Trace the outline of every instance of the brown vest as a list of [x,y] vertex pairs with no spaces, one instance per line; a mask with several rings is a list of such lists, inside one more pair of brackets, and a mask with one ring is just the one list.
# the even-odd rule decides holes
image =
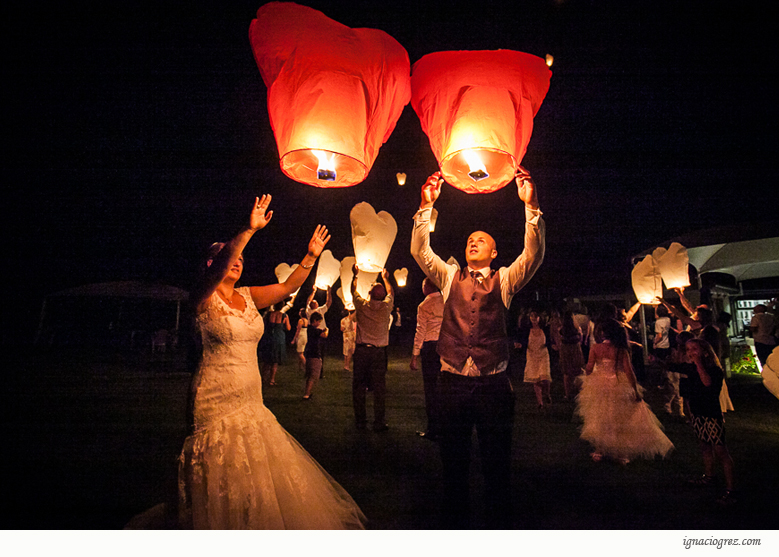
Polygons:
[[472,358],[479,370],[486,371],[509,359],[509,342],[506,330],[506,321],[507,309],[502,301],[499,273],[494,270],[479,284],[465,267],[453,277],[450,292],[445,304],[442,324],[437,347],[439,354],[446,363],[457,369],[461,369],[468,357]]

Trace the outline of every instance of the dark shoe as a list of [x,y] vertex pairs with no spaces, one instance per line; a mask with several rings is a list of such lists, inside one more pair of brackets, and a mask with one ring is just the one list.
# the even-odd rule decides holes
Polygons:
[[418,436],[431,441],[435,441],[438,440],[438,435],[428,431],[427,432],[421,431],[417,431],[416,433]]
[[383,432],[388,431],[389,427],[387,424],[374,424],[373,429],[374,432]]
[[717,499],[717,503],[723,506],[729,506],[735,504],[737,500],[733,491],[731,490],[726,490],[724,494]]

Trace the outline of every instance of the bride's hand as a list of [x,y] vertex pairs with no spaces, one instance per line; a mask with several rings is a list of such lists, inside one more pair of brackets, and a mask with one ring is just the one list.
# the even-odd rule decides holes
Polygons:
[[324,225],[318,225],[309,243],[308,250],[308,254],[317,259],[330,239],[327,228]]
[[265,194],[260,198],[256,198],[251,211],[249,221],[249,225],[252,230],[258,230],[264,228],[272,218],[273,212],[267,210],[271,200],[271,195]]

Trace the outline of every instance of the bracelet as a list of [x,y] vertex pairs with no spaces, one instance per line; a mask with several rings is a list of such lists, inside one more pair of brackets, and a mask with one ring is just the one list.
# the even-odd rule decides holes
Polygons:
[[310,269],[314,266],[315,262],[307,266],[302,263],[299,265],[304,269]]

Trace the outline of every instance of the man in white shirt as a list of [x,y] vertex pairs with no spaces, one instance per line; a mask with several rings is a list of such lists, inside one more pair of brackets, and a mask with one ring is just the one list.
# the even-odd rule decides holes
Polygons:
[[417,432],[420,436],[434,441],[440,433],[437,387],[438,378],[441,371],[440,357],[437,352],[437,343],[443,316],[444,302],[440,291],[428,277],[423,280],[422,290],[426,297],[418,306],[416,328],[410,368],[415,371],[418,369],[417,360],[421,360],[427,420],[427,430]]
[[455,265],[445,263],[430,247],[429,221],[433,206],[439,195],[442,182],[439,171],[432,175],[423,186],[419,211],[415,215],[411,243],[411,253],[426,275],[441,291],[445,303],[438,343],[442,369],[440,387],[442,437],[440,444],[444,475],[444,512],[447,516],[447,527],[468,528],[470,515],[469,482],[470,449],[472,430],[476,428],[485,480],[485,504],[488,526],[492,528],[509,528],[512,514],[510,497],[511,445],[514,411],[514,393],[506,371],[510,345],[506,329],[506,318],[512,297],[531,279],[543,260],[545,228],[538,203],[534,181],[521,166],[516,177],[519,198],[525,205],[524,251],[510,266],[494,270],[489,267],[497,255],[495,240],[484,231],[473,232],[468,239],[465,252],[467,267],[461,270]]
[[387,346],[389,342],[389,326],[394,303],[393,291],[385,268],[380,275],[383,284],[377,283],[370,289],[368,301],[361,297],[357,290],[358,269],[356,264],[353,268],[353,277],[351,285],[351,292],[356,312],[356,341],[353,359],[353,378],[352,389],[355,424],[358,429],[367,429],[366,391],[372,387],[374,402],[374,415],[373,430],[380,433],[389,429],[385,421],[386,375],[388,366],[387,357]]
[[326,301],[324,306],[319,306],[318,302],[314,298],[318,289],[315,285],[312,291],[308,298],[306,305],[306,317],[310,320],[312,313],[318,313],[322,315],[323,319],[319,328],[326,328],[326,324],[324,319],[325,315],[331,306],[332,304],[332,287],[328,287],[326,293]]

